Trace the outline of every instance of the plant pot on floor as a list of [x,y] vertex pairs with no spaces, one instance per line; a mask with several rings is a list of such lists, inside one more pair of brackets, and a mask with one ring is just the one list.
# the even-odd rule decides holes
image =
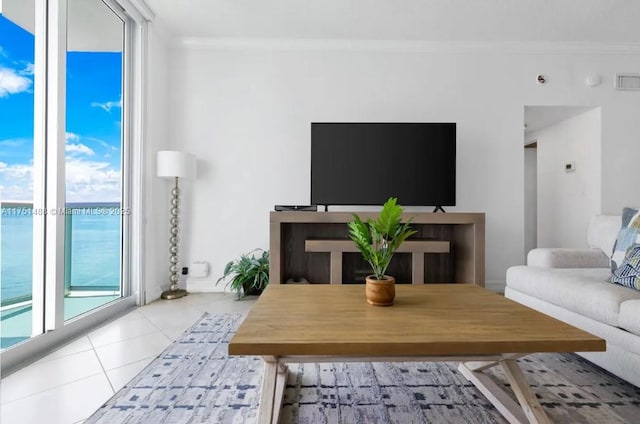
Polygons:
[[372,275],[366,277],[365,297],[368,303],[375,306],[389,306],[393,305],[395,297],[395,281],[394,277],[386,275],[384,280],[378,280]]
[[243,286],[243,292],[244,296],[258,296],[263,293],[263,289],[261,288],[253,287],[249,285],[245,285],[247,286]]
[[[252,295],[260,295],[269,282],[269,252],[261,249],[255,249],[242,255],[237,259],[226,264],[223,275],[217,280],[216,285],[228,278],[227,286],[237,293],[238,299]],[[259,256],[253,254],[257,252],[262,252]]]

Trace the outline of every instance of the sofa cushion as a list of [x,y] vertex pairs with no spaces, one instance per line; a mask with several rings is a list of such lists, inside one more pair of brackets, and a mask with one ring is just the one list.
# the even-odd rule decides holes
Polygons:
[[596,248],[586,249],[556,248],[536,248],[529,251],[527,258],[527,265],[536,267],[559,268],[602,268],[609,267],[610,263],[610,258],[602,251]]
[[621,227],[621,216],[603,215],[596,215],[590,218],[587,230],[587,241],[590,248],[598,248],[606,254],[608,258],[611,258],[615,241],[618,233]]
[[625,257],[627,250],[635,243],[640,243],[640,212],[638,209],[628,208],[624,208],[622,215],[622,226],[618,233],[611,258],[611,272],[613,273],[622,263]]
[[620,305],[625,300],[640,299],[640,292],[607,282],[610,272],[609,268],[575,269],[564,269],[542,268],[527,266],[515,266],[507,269],[507,286],[526,294],[610,325],[618,326]]
[[610,280],[614,283],[637,290],[640,290],[640,244],[635,243],[627,251],[623,262],[613,273]]
[[628,331],[636,335],[640,336],[640,300],[638,299],[624,301],[621,305],[619,320],[619,327]]

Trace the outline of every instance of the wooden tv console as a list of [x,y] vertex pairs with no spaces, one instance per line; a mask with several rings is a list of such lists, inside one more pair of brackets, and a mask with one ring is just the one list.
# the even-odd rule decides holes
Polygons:
[[[370,273],[354,243],[349,239],[347,223],[353,220],[352,212],[291,212],[270,212],[270,284],[278,284],[304,279],[313,283],[345,284],[362,282],[366,274]],[[484,287],[485,279],[485,213],[439,213],[405,212],[403,220],[412,218],[412,227],[419,232],[406,241],[395,254],[387,273],[394,276],[398,283],[411,283],[415,284],[452,282],[459,283],[472,283]],[[376,217],[378,212],[357,212],[363,220]]]

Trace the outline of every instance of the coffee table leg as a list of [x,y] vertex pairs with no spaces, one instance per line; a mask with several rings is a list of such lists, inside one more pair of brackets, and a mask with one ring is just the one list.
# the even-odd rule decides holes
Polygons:
[[265,365],[263,381],[258,413],[258,424],[277,424],[288,371],[287,365],[279,361],[277,357],[263,357]]
[[[530,388],[515,359],[506,359],[491,363],[460,363],[458,370],[484,394],[487,398],[510,423],[517,424],[533,423],[546,424],[550,422],[545,412]],[[500,365],[505,373],[513,391],[520,404],[516,403],[511,397],[488,376],[480,371],[496,365]]]
[[535,395],[531,390],[520,368],[515,360],[511,359],[499,361],[502,368],[508,379],[512,389],[530,423],[551,423],[544,410],[537,399]]

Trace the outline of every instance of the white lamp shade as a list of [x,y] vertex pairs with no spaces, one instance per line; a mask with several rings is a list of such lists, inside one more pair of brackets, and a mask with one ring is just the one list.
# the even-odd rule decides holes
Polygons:
[[157,154],[157,177],[174,177],[195,179],[196,175],[196,157],[190,154],[176,151],[159,151]]

